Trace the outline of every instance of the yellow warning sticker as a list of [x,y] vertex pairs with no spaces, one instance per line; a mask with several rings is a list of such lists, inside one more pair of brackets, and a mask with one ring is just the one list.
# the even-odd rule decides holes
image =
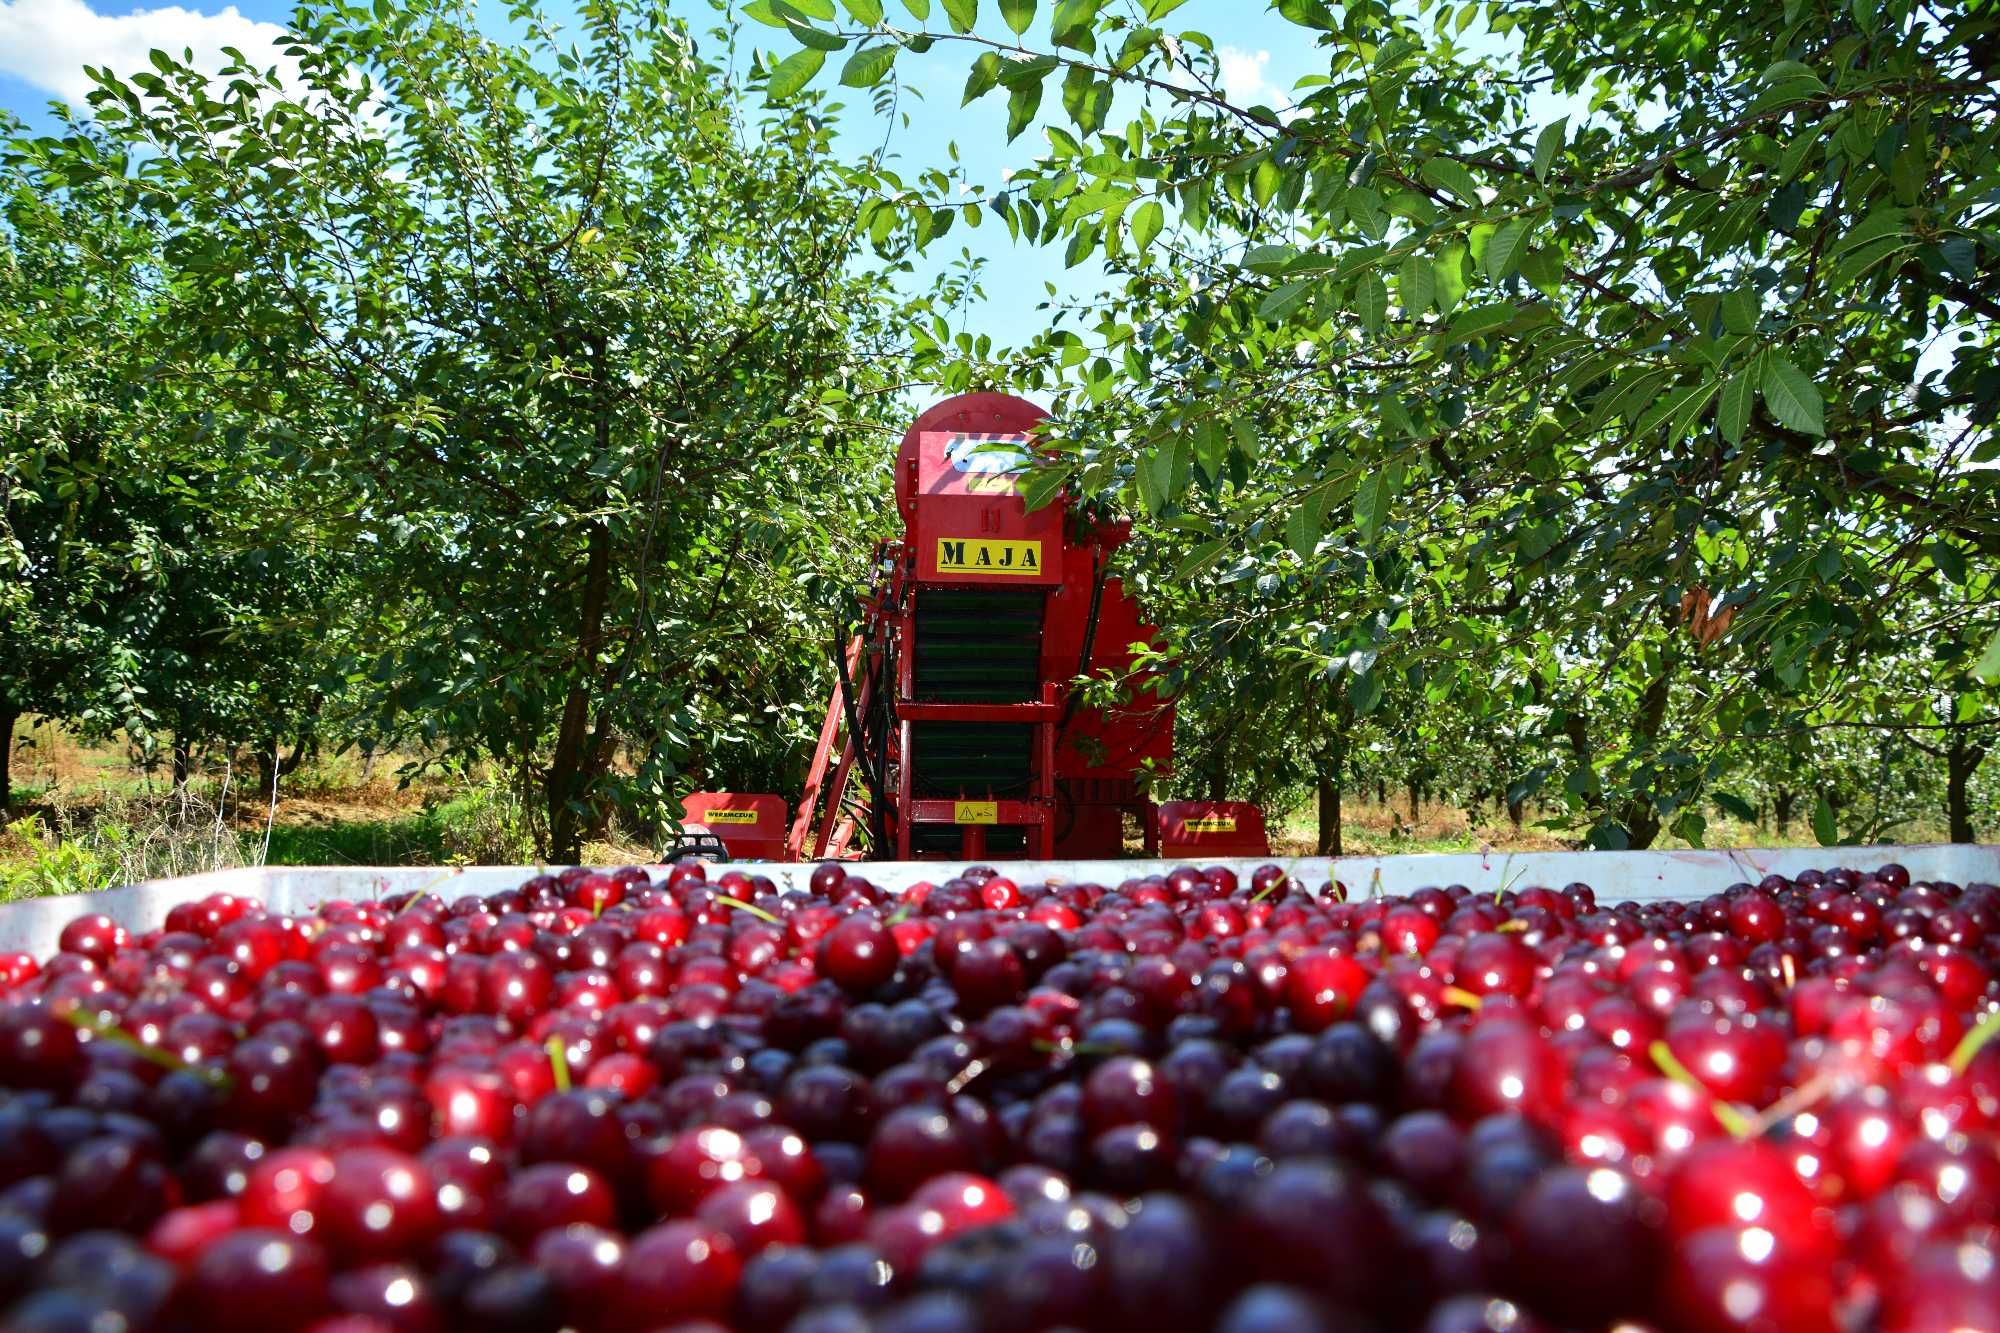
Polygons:
[[937,572],[941,574],[953,573],[1033,577],[1041,575],[1043,568],[1041,559],[1042,545],[1041,541],[1026,541],[962,538],[939,538],[937,555]]
[[1232,833],[1237,831],[1237,822],[1234,816],[1201,816],[1183,820],[1183,828],[1187,833]]
[[712,809],[696,821],[712,825],[720,824],[729,825],[755,825],[758,821],[758,815],[755,810],[745,809]]
[[986,825],[993,825],[997,823],[997,803],[993,801],[955,801],[953,809],[953,819],[956,824],[965,825],[971,824]]

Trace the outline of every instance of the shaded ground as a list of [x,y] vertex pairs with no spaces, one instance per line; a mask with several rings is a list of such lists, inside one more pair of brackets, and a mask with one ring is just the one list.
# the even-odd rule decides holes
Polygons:
[[[380,756],[370,763],[353,754],[311,761],[281,781],[274,809],[252,766],[217,755],[202,756],[201,771],[185,792],[173,792],[163,766],[146,767],[130,747],[83,744],[56,726],[17,728],[13,817],[0,823],[0,898],[99,887],[132,879],[241,865],[407,865],[533,862],[533,842],[518,801],[492,778],[428,776],[406,784],[397,779],[405,756]],[[1481,818],[1446,802],[1424,802],[1413,815],[1406,802],[1381,803],[1352,796],[1344,804],[1344,852],[1352,855],[1493,850],[1556,850],[1568,845],[1532,809],[1519,829],[1494,809]],[[1774,831],[1718,817],[1710,826],[1710,846],[1802,844],[1811,840],[1802,825],[1780,838]],[[1273,822],[1274,853],[1301,856],[1314,852],[1317,812],[1309,806]],[[658,853],[648,846],[612,842],[589,845],[585,860],[602,864],[648,861]],[[1660,848],[1685,845],[1663,837]]]

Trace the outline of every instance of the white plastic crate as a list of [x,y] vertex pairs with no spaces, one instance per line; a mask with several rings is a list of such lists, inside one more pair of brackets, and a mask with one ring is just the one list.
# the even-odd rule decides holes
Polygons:
[[[2000,883],[2000,846],[1933,844],[1897,846],[1619,852],[1502,852],[1329,858],[1313,857],[1230,858],[1200,863],[1228,865],[1244,878],[1259,864],[1276,863],[1314,890],[1332,877],[1345,885],[1352,897],[1405,893],[1424,886],[1462,884],[1483,892],[1540,885],[1557,888],[1577,880],[1593,886],[1601,903],[1703,898],[1739,881],[1843,865],[1865,870],[1893,860],[1906,866],[1914,879]],[[52,954],[62,926],[83,912],[104,912],[128,927],[147,929],[159,924],[172,906],[220,892],[259,899],[279,911],[301,912],[329,900],[399,899],[427,890],[448,898],[512,887],[547,868],[530,866],[472,867],[270,867],[233,870],[144,882],[87,895],[33,899],[0,906],[0,950]],[[1143,860],[993,862],[1019,880],[1116,883],[1123,879],[1164,870],[1182,862]],[[853,862],[851,870],[889,889],[950,877],[967,862]],[[804,889],[813,866],[745,863],[735,868],[768,875],[790,892]],[[710,878],[732,867],[712,864]]]

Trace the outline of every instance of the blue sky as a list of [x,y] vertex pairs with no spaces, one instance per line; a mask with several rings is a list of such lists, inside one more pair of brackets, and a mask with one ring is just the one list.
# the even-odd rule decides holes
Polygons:
[[[127,72],[145,67],[148,50],[193,48],[199,61],[220,64],[219,48],[234,44],[255,55],[272,40],[291,0],[244,0],[225,6],[190,0],[174,5],[150,5],[141,0],[0,0],[0,104],[38,129],[53,124],[46,105],[52,97],[80,103],[89,86],[81,67],[104,64]],[[954,142],[970,175],[995,188],[1009,167],[1024,165],[1047,146],[1038,124],[1008,145],[1004,95],[997,92],[962,110],[959,99],[973,52],[961,44],[942,42],[921,58],[904,51],[897,63],[912,124],[893,129],[892,164],[911,175],[920,166],[944,163]],[[969,248],[985,262],[985,304],[970,315],[969,326],[1003,344],[1018,344],[1040,327],[1047,317],[1036,309],[1052,281],[1065,296],[1088,296],[1102,286],[1102,269],[1092,260],[1065,271],[1059,252],[1013,243],[1003,225],[993,221],[976,230],[959,225],[920,261],[919,286]],[[1233,99],[1280,106],[1296,79],[1323,66],[1302,30],[1244,0],[1188,0],[1167,22],[1174,31],[1206,31],[1220,51],[1223,84]],[[885,127],[873,115],[866,98],[845,89],[844,135],[857,156],[880,144]],[[752,22],[745,24],[745,39],[783,55],[797,48],[788,35]],[[699,29],[711,26],[712,10],[699,1],[677,5]],[[1004,37],[993,0],[982,5],[981,30]],[[820,78],[831,87],[842,57],[834,55]],[[504,5],[488,2],[494,25],[505,25]],[[1044,106],[1061,121],[1060,101],[1051,89]]]

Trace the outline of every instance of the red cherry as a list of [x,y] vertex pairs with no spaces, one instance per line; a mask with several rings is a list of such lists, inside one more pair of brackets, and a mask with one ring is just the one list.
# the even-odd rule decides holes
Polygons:
[[622,1323],[635,1328],[661,1328],[676,1320],[719,1317],[727,1311],[742,1270],[741,1258],[728,1235],[694,1221],[682,1220],[659,1225],[639,1235],[629,1247],[616,1308]]

